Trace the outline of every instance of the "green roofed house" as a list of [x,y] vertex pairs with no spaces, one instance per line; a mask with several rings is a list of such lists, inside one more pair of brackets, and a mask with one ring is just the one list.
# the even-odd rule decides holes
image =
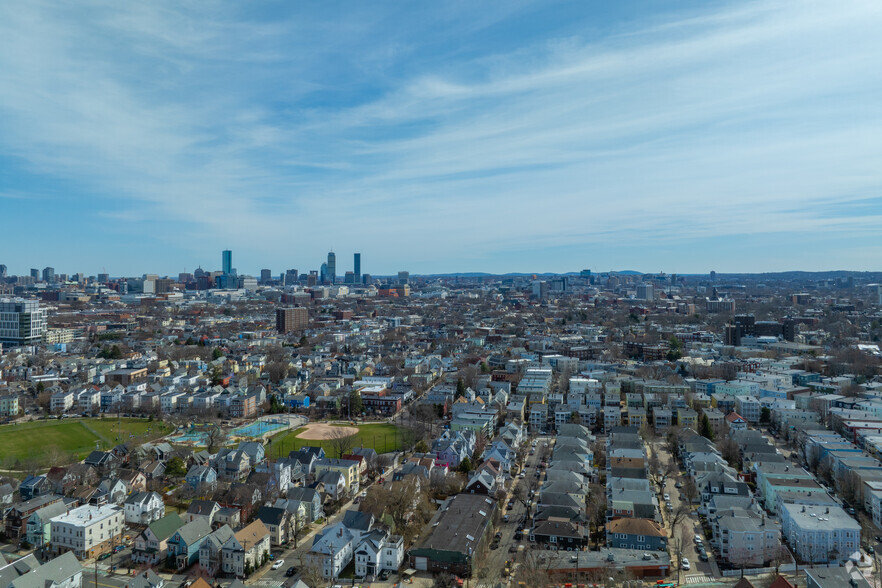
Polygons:
[[496,507],[496,502],[484,495],[474,494],[458,494],[448,499],[441,507],[432,520],[430,533],[419,545],[408,552],[409,566],[421,571],[429,571],[435,573],[446,572],[455,574],[461,577],[470,577],[476,563],[476,559],[484,550],[492,529],[491,521]]
[[167,540],[186,523],[177,513],[171,513],[149,524],[146,529],[135,538],[134,546],[131,557],[133,563],[142,563],[150,565],[157,565],[167,557]]

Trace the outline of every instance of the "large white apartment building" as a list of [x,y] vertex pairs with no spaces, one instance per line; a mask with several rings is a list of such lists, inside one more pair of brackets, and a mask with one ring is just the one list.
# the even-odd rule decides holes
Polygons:
[[111,550],[113,546],[119,544],[124,527],[124,511],[115,505],[94,506],[84,505],[51,519],[51,549],[54,556],[70,551],[79,559],[89,559]]
[[861,527],[855,519],[851,517],[839,506],[823,506],[792,504],[781,504],[780,508],[783,534],[786,538],[791,549],[795,551],[803,561],[813,564],[822,563],[839,563],[845,561],[860,548]]

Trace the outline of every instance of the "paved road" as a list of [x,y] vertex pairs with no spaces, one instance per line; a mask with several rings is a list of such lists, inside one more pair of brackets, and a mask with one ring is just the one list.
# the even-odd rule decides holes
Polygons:
[[[685,576],[700,576],[705,575],[717,578],[721,576],[719,568],[714,560],[713,553],[709,548],[709,539],[704,536],[698,517],[694,512],[680,521],[676,530],[671,530],[669,514],[665,509],[663,500],[660,496],[659,500],[663,513],[663,521],[668,531],[672,565],[680,566],[681,559],[675,552],[675,537],[682,536],[682,556],[689,559],[691,570],[680,570],[681,579]],[[664,491],[670,495],[672,505],[675,513],[679,508],[681,504],[685,504],[686,500],[675,486],[677,481],[684,482],[685,474],[679,468],[678,464],[678,473],[666,479]],[[702,536],[710,560],[704,563],[699,560],[695,542],[693,538],[697,534]],[[673,456],[660,445],[656,445],[655,449],[664,468],[674,460]]]
[[[523,544],[527,550],[531,547],[526,535],[520,540],[514,540],[514,534],[519,529],[529,528],[528,524],[519,525],[519,521],[523,520],[530,515],[522,502],[514,500],[512,510],[507,510],[506,504],[514,495],[517,484],[523,484],[528,487],[531,481],[536,481],[535,475],[542,451],[542,443],[551,443],[548,437],[537,438],[537,449],[534,455],[526,455],[526,475],[524,479],[515,478],[505,501],[500,501],[499,506],[501,510],[499,530],[502,534],[498,549],[490,550],[485,563],[486,572],[478,572],[479,579],[496,580],[503,579],[505,561],[515,561],[516,553],[509,550]],[[507,523],[503,522],[503,517],[507,514],[511,520]]]

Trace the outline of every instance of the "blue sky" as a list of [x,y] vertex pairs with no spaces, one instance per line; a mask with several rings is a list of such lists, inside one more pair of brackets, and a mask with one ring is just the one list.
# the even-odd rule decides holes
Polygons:
[[338,254],[338,274],[352,268],[352,252],[361,251],[363,271],[377,275],[396,272],[637,270],[681,273],[834,269],[881,270],[882,199],[882,2],[596,2],[85,2],[72,5],[35,1],[0,4],[0,260],[15,274],[52,264],[59,271],[132,275],[220,268],[220,250],[230,248],[240,272],[316,269],[332,247]]

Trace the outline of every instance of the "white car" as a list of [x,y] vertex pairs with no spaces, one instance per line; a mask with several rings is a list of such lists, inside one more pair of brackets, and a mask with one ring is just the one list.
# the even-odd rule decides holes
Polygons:
[[522,479],[526,477],[526,473],[525,471],[521,471],[519,475],[519,478]]
[[690,570],[691,568],[689,560],[686,558],[682,558],[681,563],[681,568],[684,570]]
[[284,559],[278,559],[273,563],[272,568],[274,570],[280,569],[284,564]]
[[701,543],[703,542],[703,538],[699,535],[697,533],[694,537],[694,541],[696,544]]
[[664,501],[666,502],[670,502],[670,497],[669,493],[664,493],[663,496]]

